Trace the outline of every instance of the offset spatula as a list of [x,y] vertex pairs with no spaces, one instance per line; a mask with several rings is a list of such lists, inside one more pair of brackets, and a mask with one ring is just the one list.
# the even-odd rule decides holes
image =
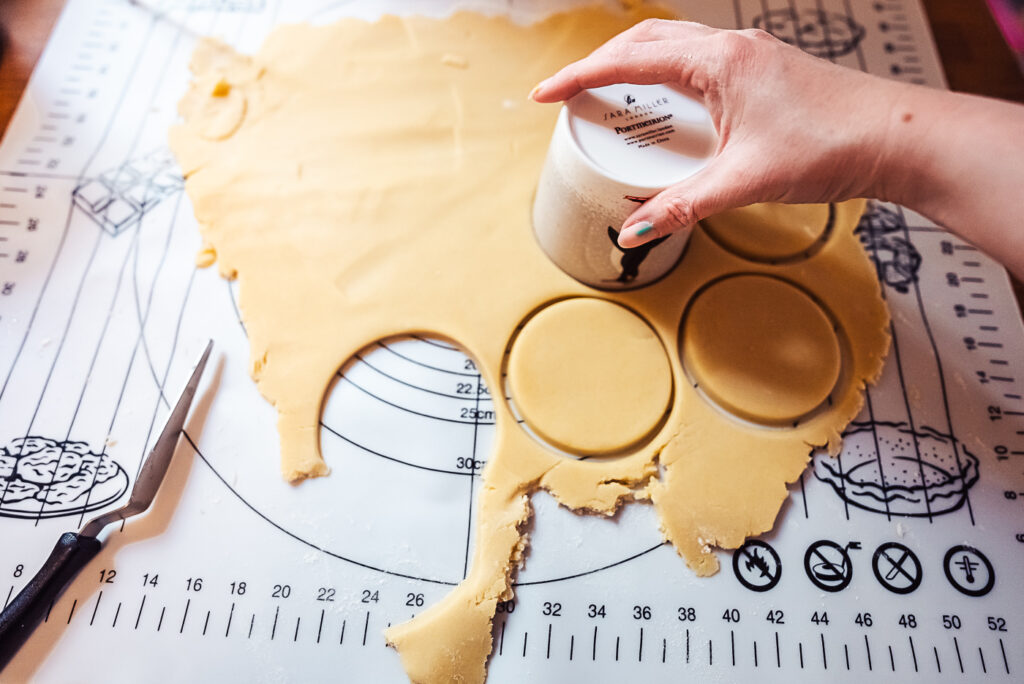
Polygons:
[[43,566],[0,615],[0,672],[7,665],[37,626],[50,605],[77,574],[100,551],[101,543],[96,537],[111,522],[128,518],[144,511],[150,506],[165,477],[201,376],[212,349],[212,339],[208,344],[172,411],[154,447],[143,464],[127,505],[103,514],[88,522],[78,533],[68,532],[62,535]]

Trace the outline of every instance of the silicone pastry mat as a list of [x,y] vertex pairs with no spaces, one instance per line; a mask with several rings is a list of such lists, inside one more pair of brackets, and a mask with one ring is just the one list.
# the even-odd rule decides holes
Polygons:
[[[124,3],[70,0],[0,150],[0,254],[0,443],[29,435],[82,445],[83,464],[102,451],[118,466],[84,498],[68,496],[26,517],[13,505],[0,512],[0,597],[11,598],[45,558],[59,533],[79,526],[85,509],[120,501],[165,410],[160,388],[176,389],[205,339],[215,337],[223,359],[206,398],[156,508],[126,534],[113,531],[101,556],[71,585],[5,678],[33,675],[40,681],[66,681],[86,669],[109,682],[142,678],[327,680],[344,671],[354,680],[403,681],[397,654],[383,646],[382,630],[438,600],[466,571],[479,469],[490,448],[489,401],[436,397],[416,387],[475,388],[480,379],[457,351],[426,341],[386,342],[345,368],[326,405],[322,441],[326,458],[353,482],[389,482],[388,488],[345,488],[332,476],[289,488],[279,481],[273,411],[258,395],[247,373],[248,345],[234,309],[234,291],[213,272],[193,269],[197,230],[164,144],[197,34],[217,35],[244,51],[253,51],[273,24],[402,10],[407,4],[254,1],[163,3],[163,17]],[[719,553],[723,571],[711,579],[696,579],[660,539],[652,510],[632,505],[613,521],[569,515],[544,494],[534,497],[537,524],[515,602],[499,607],[489,681],[645,678],[657,682],[712,675],[728,680],[862,680],[869,676],[1014,680],[1024,666],[1020,646],[1021,468],[1021,324],[1003,270],[971,248],[899,207],[872,204],[859,232],[878,267],[893,319],[894,345],[881,381],[847,434],[841,462],[817,458],[791,493],[775,532],[735,554]],[[944,84],[919,6],[894,0],[880,3],[688,3],[678,11],[719,26],[763,26],[821,56],[895,78]],[[928,472],[882,491],[876,474],[880,459],[887,472],[908,461]],[[543,3],[461,4],[529,19]],[[416,3],[420,12],[443,14],[448,3]],[[399,519],[386,514],[395,505],[418,513]]]

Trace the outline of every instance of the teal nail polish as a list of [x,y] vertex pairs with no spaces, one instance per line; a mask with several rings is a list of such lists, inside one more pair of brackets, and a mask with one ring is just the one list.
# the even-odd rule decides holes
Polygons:
[[654,226],[650,223],[646,223],[645,225],[636,231],[635,236],[642,236],[648,233],[653,230]]

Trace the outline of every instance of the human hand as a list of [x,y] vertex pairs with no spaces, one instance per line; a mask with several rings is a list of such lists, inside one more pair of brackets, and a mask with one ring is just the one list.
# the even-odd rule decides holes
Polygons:
[[568,99],[582,90],[618,83],[646,84],[671,83],[707,106],[720,140],[706,168],[648,200],[626,220],[619,237],[621,247],[634,247],[676,231],[692,227],[697,221],[727,209],[767,201],[794,203],[838,201],[861,196],[883,196],[885,141],[901,86],[806,54],[759,30],[721,30],[690,22],[647,20],[616,36],[585,58],[568,66],[538,85],[529,96],[543,104]]

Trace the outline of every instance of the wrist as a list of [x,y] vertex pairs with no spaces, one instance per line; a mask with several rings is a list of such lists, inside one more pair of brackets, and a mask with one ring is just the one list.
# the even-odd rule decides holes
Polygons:
[[935,111],[941,111],[942,104],[934,100],[943,93],[921,86],[914,86],[887,81],[888,90],[878,103],[882,110],[883,120],[879,127],[881,134],[876,165],[869,182],[869,197],[898,204],[920,211],[926,195],[939,182],[933,175],[937,167],[935,146],[942,143],[936,136],[940,121],[935,118]]

